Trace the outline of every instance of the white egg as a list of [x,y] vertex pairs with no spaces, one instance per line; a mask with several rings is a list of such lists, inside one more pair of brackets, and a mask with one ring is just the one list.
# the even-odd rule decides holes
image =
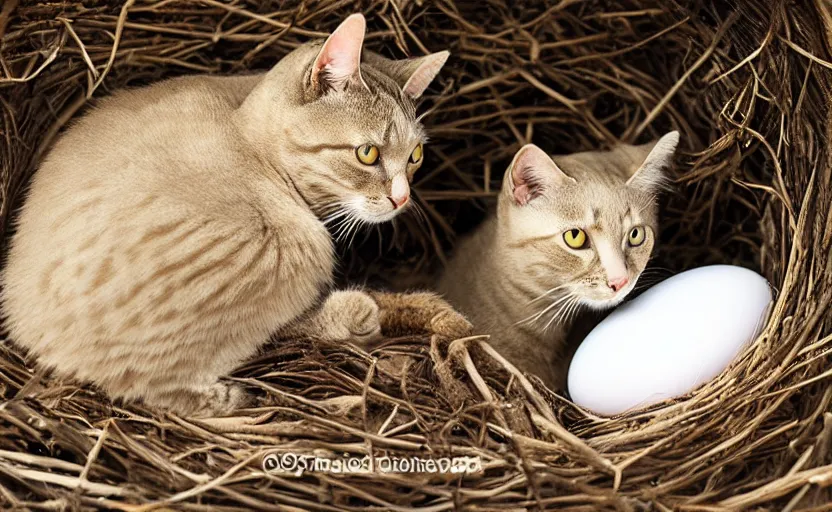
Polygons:
[[639,408],[688,393],[716,376],[726,368],[746,344],[755,338],[764,324],[772,298],[770,286],[764,278],[752,271],[739,267],[724,265],[702,267],[680,273],[654,286],[635,299],[620,306],[590,332],[577,351],[568,371],[568,387],[571,398],[575,403],[600,415],[612,415]]

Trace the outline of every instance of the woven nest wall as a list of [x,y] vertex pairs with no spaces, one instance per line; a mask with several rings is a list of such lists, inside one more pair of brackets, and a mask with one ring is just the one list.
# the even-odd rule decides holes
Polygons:
[[[827,510],[832,497],[832,320],[828,311],[832,295],[832,156],[829,151],[832,92],[832,8],[824,1],[569,0],[542,2],[424,0],[279,2],[250,0],[80,1],[36,2],[5,0],[0,7],[0,152],[2,224],[6,236],[39,157],[71,118],[112,90],[188,73],[229,74],[268,67],[298,44],[325,34],[349,13],[363,11],[369,22],[368,46],[393,58],[450,48],[453,55],[422,104],[432,141],[415,186],[425,217],[406,217],[342,251],[349,277],[365,277],[393,268],[423,272],[440,266],[455,238],[479,222],[513,153],[529,140],[556,154],[608,146],[616,141],[642,142],[675,128],[683,134],[674,192],[664,198],[658,266],[672,271],[721,261],[760,270],[777,288],[777,303],[763,333],[723,375],[687,397],[610,419],[594,417],[514,371],[479,338],[451,342],[417,337],[390,340],[371,354],[346,346],[319,345],[304,341],[271,346],[234,375],[257,395],[257,405],[231,418],[197,421],[112,402],[90,386],[53,379],[6,340],[0,348],[0,500],[5,507],[51,509],[170,507],[193,510],[269,509],[290,510],[520,510],[524,509],[615,510]],[[263,456],[277,449],[305,455],[479,456],[485,471],[471,475],[307,473],[299,477],[263,471]],[[410,354],[417,362],[405,378],[393,376],[377,363],[393,354]]]

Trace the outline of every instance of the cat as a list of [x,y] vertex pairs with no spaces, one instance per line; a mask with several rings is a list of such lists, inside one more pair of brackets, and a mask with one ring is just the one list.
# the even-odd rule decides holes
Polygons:
[[609,151],[596,151],[551,157],[533,144],[526,145],[517,152],[505,174],[495,216],[490,217],[459,245],[439,280],[438,290],[452,305],[472,322],[477,332],[487,332],[494,348],[520,369],[537,376],[552,390],[564,383],[563,350],[570,323],[578,309],[604,310],[619,304],[632,290],[650,258],[658,230],[656,206],[657,193],[667,184],[664,169],[670,165],[680,136],[674,131],[651,143],[637,146],[621,144]]
[[391,219],[409,206],[411,178],[423,162],[424,129],[415,115],[415,103],[444,65],[448,51],[396,62],[362,50],[366,21],[358,14],[347,17],[325,41],[306,43],[287,55],[265,74],[238,77],[190,76],[113,94],[68,129],[40,165],[22,206],[2,277],[2,309],[11,338],[60,375],[93,382],[112,397],[193,416],[224,415],[247,403],[244,389],[221,380],[274,336],[304,336],[367,343],[379,337],[385,323],[395,322],[378,302],[425,307],[421,326],[454,332],[453,311],[436,295],[409,296],[341,289],[328,295],[336,262],[328,220],[380,223]]

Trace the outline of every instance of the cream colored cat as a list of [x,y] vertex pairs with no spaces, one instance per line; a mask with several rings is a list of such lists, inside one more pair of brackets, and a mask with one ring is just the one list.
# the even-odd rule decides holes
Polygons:
[[[243,402],[243,391],[219,380],[258,350],[275,333],[367,341],[380,335],[380,311],[375,301],[362,291],[335,291],[315,310],[331,283],[335,262],[332,242],[323,218],[352,224],[389,221],[409,204],[409,180],[422,163],[423,129],[416,117],[414,103],[445,63],[447,51],[405,61],[390,61],[374,54],[361,56],[366,21],[353,14],[323,43],[307,44],[290,53],[265,74],[242,77],[185,77],[113,95],[67,130],[38,169],[21,212],[3,276],[2,307],[12,339],[62,375],[93,381],[114,397],[143,400],[150,405],[198,415],[225,414]],[[447,314],[447,304],[419,296],[417,301]]]
[[672,132],[653,143],[639,146],[621,145],[608,152],[587,152],[551,158],[536,146],[526,145],[518,151],[505,175],[496,216],[489,219],[468,239],[461,243],[440,280],[440,290],[449,301],[472,321],[477,331],[490,334],[492,345],[521,369],[536,375],[551,387],[561,383],[564,371],[562,351],[570,321],[579,308],[607,309],[621,302],[633,288],[649,260],[657,232],[656,195],[665,179],[663,169],[670,164],[679,139],[679,132]]

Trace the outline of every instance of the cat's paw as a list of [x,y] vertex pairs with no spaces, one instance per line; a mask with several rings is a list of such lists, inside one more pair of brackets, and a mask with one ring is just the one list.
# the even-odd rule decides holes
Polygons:
[[452,339],[458,339],[471,336],[474,329],[472,324],[461,314],[448,305],[448,309],[444,309],[433,316],[430,321],[430,330],[435,334]]
[[331,293],[322,306],[317,319],[320,324],[322,338],[333,341],[353,341],[360,344],[368,344],[381,338],[381,328],[379,316],[379,308],[374,299],[362,291],[352,290],[343,290]]
[[149,405],[170,411],[181,416],[200,418],[228,416],[238,409],[246,406],[250,398],[242,386],[234,383],[224,382],[216,382],[206,387],[194,389],[190,388],[184,388],[177,391],[169,391],[162,394],[151,395],[145,398],[145,402]]
[[418,333],[433,334],[452,339],[457,339],[469,336],[473,333],[473,326],[462,314],[458,312],[445,300],[435,293],[424,292],[395,293],[371,291],[373,297],[381,308],[381,322],[386,336],[391,337],[404,336]]
[[242,386],[233,383],[221,382],[217,382],[208,388],[207,392],[203,396],[205,400],[204,409],[216,415],[226,416],[238,409],[243,407],[248,403],[249,397]]

